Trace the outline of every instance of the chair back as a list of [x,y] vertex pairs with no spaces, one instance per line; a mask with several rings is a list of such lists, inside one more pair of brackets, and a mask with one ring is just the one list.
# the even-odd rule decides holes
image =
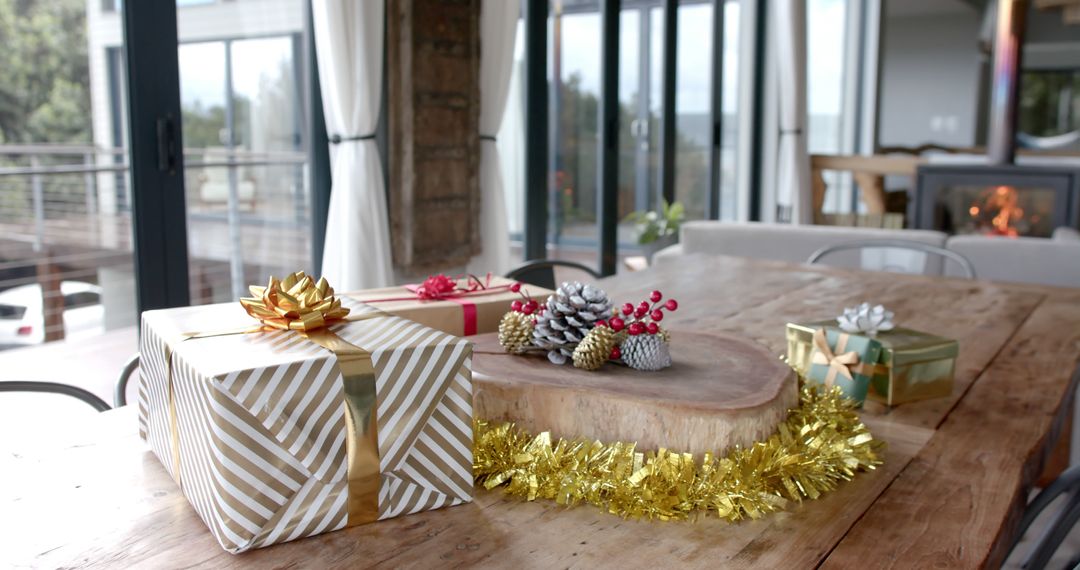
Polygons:
[[600,277],[598,272],[591,268],[580,263],[560,260],[530,260],[508,272],[505,277],[540,287],[551,289],[555,289],[555,271],[557,267],[582,271],[594,279]]
[[[732,222],[696,221],[683,224],[680,243],[684,254],[701,253],[803,263],[813,253],[824,246],[863,240],[893,239],[918,242],[943,248],[947,236],[941,232],[925,230],[892,230],[873,228],[775,224],[755,222]],[[908,250],[879,249],[865,251],[843,251],[830,256],[829,265],[860,269],[879,270],[889,266],[903,265],[908,267],[908,272],[941,275],[942,258]]]
[[75,398],[89,405],[99,412],[103,412],[111,409],[107,403],[92,393],[80,387],[60,383],[33,381],[0,381],[0,392],[25,392],[61,394]]
[[[892,249],[939,256],[940,258],[954,262],[960,269],[960,274],[968,279],[974,279],[976,275],[975,269],[969,260],[959,253],[944,248],[915,241],[892,239],[882,240],[864,240],[833,244],[819,248],[808,257],[807,263],[812,264],[819,263],[823,258],[837,252],[846,251],[873,249]],[[884,265],[879,270],[904,273],[914,273],[908,264]]]

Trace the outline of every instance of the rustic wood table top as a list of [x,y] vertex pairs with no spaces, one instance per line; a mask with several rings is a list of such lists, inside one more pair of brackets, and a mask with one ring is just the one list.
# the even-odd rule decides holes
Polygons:
[[884,465],[845,484],[820,500],[791,505],[787,511],[735,525],[712,519],[689,522],[626,521],[586,505],[568,510],[548,501],[530,503],[480,490],[473,504],[384,521],[237,555],[224,553],[162,467],[137,436],[132,407],[103,413],[60,448],[0,460],[0,537],[0,565],[188,567],[440,567],[447,566],[528,567],[665,567],[675,565],[781,568],[836,567],[974,567],[999,565],[1009,550],[1025,499],[1065,426],[1080,360],[1080,291],[812,267],[732,258],[691,256],[647,271],[607,279],[602,285],[617,299],[638,299],[655,288],[680,301],[680,310],[669,316],[671,327],[732,333],[753,339],[780,355],[785,348],[784,323],[825,318],[866,299],[888,305],[903,325],[958,339],[961,347],[952,397],[902,405],[888,411],[869,403],[862,416],[877,437],[888,443]]

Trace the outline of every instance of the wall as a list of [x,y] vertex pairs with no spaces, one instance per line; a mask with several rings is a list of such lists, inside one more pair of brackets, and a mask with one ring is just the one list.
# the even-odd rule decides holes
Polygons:
[[916,146],[929,142],[952,146],[970,146],[974,144],[979,72],[978,41],[981,19],[974,9],[963,9],[953,13],[917,15],[908,14],[887,16],[884,23],[881,74],[878,141],[881,146]]

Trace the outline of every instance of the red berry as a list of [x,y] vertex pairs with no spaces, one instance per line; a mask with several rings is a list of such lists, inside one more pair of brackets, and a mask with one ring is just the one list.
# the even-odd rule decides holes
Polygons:
[[518,300],[513,300],[515,301],[512,301],[510,306],[512,311],[519,312],[523,309],[523,305],[522,301]]
[[612,349],[610,355],[610,359],[612,360],[616,360],[620,358],[621,356],[621,351],[618,345],[612,347]]
[[530,300],[525,303],[525,306],[530,308],[533,310],[531,311],[536,311],[539,307],[539,305],[537,301],[533,300]]
[[628,331],[630,335],[637,335],[642,334],[645,330],[645,325],[639,322],[633,322],[629,327]]
[[596,322],[596,326],[609,326],[607,321],[602,319],[597,321]]
[[659,330],[659,326],[654,322],[651,322],[646,325],[646,329],[649,334],[657,334]]
[[528,304],[524,304],[526,305],[522,308],[522,313],[526,314],[527,315],[531,315],[536,309],[536,308]]
[[618,317],[614,317],[610,320],[609,324],[614,332],[620,332],[625,328],[625,324],[624,320]]
[[655,302],[659,302],[663,297],[662,293],[658,290],[655,290],[651,292],[650,297],[651,301],[655,303]]
[[637,308],[643,310],[648,311],[650,307],[649,303],[645,301],[642,301],[638,306]]
[[669,311],[673,311],[677,310],[678,306],[678,302],[674,299],[670,299],[666,302],[665,306]]
[[653,321],[661,321],[664,316],[663,312],[659,309],[656,309],[651,312],[650,316]]
[[629,315],[634,312],[634,308],[633,304],[629,303],[625,303],[622,308],[622,313],[625,315]]
[[515,282],[510,287],[511,291],[516,293],[520,291],[521,287],[521,283]]
[[644,308],[638,307],[634,312],[634,316],[639,319],[643,317],[647,314],[648,310],[648,308]]

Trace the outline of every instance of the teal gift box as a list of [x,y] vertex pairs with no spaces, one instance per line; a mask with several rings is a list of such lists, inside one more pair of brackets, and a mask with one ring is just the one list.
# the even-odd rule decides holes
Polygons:
[[821,384],[827,387],[839,386],[845,395],[855,401],[861,406],[866,399],[870,384],[882,349],[881,344],[872,338],[846,333],[834,327],[823,327],[815,330],[808,366],[805,374],[807,381]]

